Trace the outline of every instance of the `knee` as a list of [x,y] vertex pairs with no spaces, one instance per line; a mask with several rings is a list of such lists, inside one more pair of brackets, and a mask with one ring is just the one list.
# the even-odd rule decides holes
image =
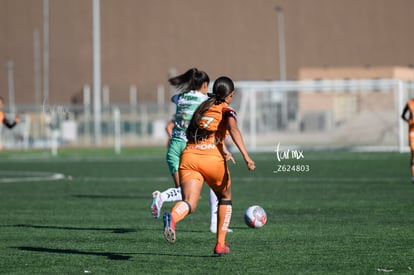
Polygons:
[[197,204],[193,202],[194,203],[192,203],[188,201],[184,200],[184,201],[187,205],[189,210],[189,214],[194,213],[196,211],[197,205]]
[[218,201],[231,201],[232,199],[232,198],[231,194],[223,193],[225,194],[217,194]]

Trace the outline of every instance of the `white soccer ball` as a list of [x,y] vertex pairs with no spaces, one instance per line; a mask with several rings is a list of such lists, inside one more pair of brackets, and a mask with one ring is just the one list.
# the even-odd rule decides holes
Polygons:
[[244,218],[246,225],[247,225],[252,228],[259,228],[263,227],[266,223],[267,219],[267,216],[265,211],[261,206],[255,205],[247,208],[244,214]]

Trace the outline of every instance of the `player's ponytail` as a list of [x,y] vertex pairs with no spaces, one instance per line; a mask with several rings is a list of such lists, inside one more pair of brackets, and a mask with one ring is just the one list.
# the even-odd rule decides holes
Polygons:
[[209,76],[204,71],[200,71],[196,68],[192,68],[187,71],[183,74],[173,77],[168,80],[171,85],[177,88],[180,92],[184,93],[189,91],[192,90],[197,90],[201,89],[202,86],[204,82],[205,82],[209,83],[210,81]]
[[201,121],[204,114],[209,108],[215,104],[220,104],[224,102],[226,97],[232,92],[234,91],[234,84],[232,80],[226,76],[222,76],[217,79],[214,83],[212,91],[214,93],[208,93],[209,99],[200,104],[194,113],[189,125],[187,129],[187,139],[189,143],[196,143],[201,140],[207,138],[212,132],[204,128],[200,128]]
[[210,107],[214,105],[216,101],[216,97],[211,97],[208,99],[200,104],[194,113],[186,132],[187,139],[189,143],[196,143],[201,140],[207,138],[211,132],[206,129],[202,128],[199,128],[203,115]]

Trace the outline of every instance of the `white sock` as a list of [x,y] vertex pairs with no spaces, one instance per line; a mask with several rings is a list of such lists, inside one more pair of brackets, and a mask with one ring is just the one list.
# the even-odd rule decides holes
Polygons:
[[161,193],[161,200],[164,202],[172,202],[182,200],[181,189],[181,188],[177,187],[179,188],[170,188],[166,190]]
[[210,195],[209,199],[210,209],[211,218],[210,227],[210,231],[214,233],[215,232],[217,231],[217,219],[218,203],[218,199],[216,195],[212,189],[210,187]]

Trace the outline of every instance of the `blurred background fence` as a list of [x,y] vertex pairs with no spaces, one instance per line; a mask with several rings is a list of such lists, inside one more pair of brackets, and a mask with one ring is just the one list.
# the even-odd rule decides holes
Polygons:
[[[399,117],[407,100],[414,97],[414,86],[412,81],[404,81],[392,79],[349,79],[343,80],[298,81],[244,81],[236,83],[236,95],[232,105],[238,114],[238,122],[243,132],[246,144],[250,150],[274,150],[279,143],[281,146],[338,149],[361,148],[373,150],[394,150],[403,151],[407,149],[407,126]],[[46,102],[41,106],[24,105],[10,106],[5,110],[10,120],[17,114],[21,117],[20,123],[12,130],[1,128],[1,140],[4,148],[9,149],[49,148],[56,153],[59,147],[113,147],[118,152],[125,146],[165,146],[167,139],[165,128],[167,122],[171,119],[175,109],[174,103],[162,102],[150,104],[141,104],[136,101],[136,90],[131,89],[130,102],[114,104],[110,102],[110,87],[103,93],[104,99],[99,117],[100,123],[99,134],[94,126],[96,118],[90,98],[90,88],[85,86],[82,104],[48,106]]]

